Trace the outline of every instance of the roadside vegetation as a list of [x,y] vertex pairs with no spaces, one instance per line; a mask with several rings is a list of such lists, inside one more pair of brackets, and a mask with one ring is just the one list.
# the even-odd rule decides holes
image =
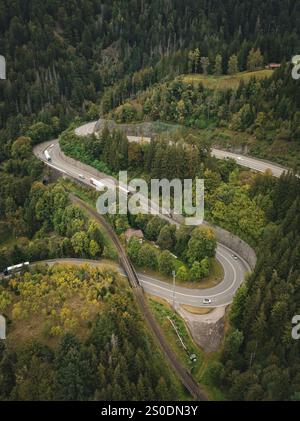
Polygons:
[[[224,400],[224,395],[220,389],[220,385],[216,385],[214,374],[219,365],[218,360],[218,353],[205,354],[194,342],[183,320],[178,314],[174,312],[170,305],[164,300],[155,298],[150,296],[148,299],[151,310],[164,333],[172,349],[186,368],[200,385],[204,387],[208,395],[211,400]],[[170,319],[171,319],[177,329],[177,333],[172,325]],[[192,355],[194,360],[196,357],[196,361],[191,360]],[[181,340],[185,343],[183,347]],[[181,339],[178,338],[178,333]]]
[[[184,273],[189,274],[182,281],[182,277],[177,277],[177,274],[180,273],[183,267],[183,263],[175,259],[173,268],[174,267],[176,279],[175,280],[176,284],[184,287],[193,289],[195,288],[204,289],[213,287],[217,285],[224,280],[224,272],[222,266],[216,258],[210,259],[210,266],[209,275],[201,277],[194,281],[189,273],[188,268],[185,267]],[[138,266],[136,267],[138,272],[150,277],[157,279],[170,284],[173,284],[173,275],[166,275],[157,270],[154,270],[148,267],[142,266],[144,267]]]
[[216,246],[216,239],[213,231],[209,228],[197,228],[186,230],[182,229],[176,230],[175,225],[161,224],[158,217],[150,218],[145,228],[146,237],[150,240],[157,243],[158,247],[148,242],[141,244],[138,239],[134,237],[130,239],[127,245],[127,252],[132,261],[139,267],[157,271],[162,275],[170,278],[175,270],[177,278],[182,284],[192,282],[196,285],[202,280],[208,277],[210,273]]

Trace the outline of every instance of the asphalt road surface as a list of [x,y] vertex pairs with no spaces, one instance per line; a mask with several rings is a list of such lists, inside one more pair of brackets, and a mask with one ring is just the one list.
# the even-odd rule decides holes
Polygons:
[[[211,307],[218,307],[230,304],[238,288],[244,280],[246,272],[250,272],[250,269],[246,262],[239,257],[238,256],[236,261],[232,256],[233,252],[218,242],[216,257],[223,267],[224,277],[220,283],[214,287],[205,289],[193,289],[180,286],[175,286],[175,302],[178,304],[184,304],[196,307],[201,307],[206,306]],[[172,301],[173,297],[173,286],[164,282],[142,274],[138,273],[139,280],[145,292]],[[203,303],[203,298],[208,298],[212,300],[211,304],[205,305]]]
[[259,172],[264,172],[267,170],[271,170],[274,177],[280,177],[282,173],[287,172],[288,169],[272,163],[263,160],[250,157],[243,155],[236,154],[234,153],[213,148],[211,152],[213,156],[219,159],[231,158],[236,161],[240,165],[246,167]]

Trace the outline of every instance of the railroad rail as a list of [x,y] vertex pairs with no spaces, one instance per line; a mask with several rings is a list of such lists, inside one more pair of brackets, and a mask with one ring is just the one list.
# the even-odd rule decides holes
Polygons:
[[136,300],[148,326],[152,332],[157,342],[165,356],[185,387],[195,399],[202,401],[208,400],[206,395],[194,380],[190,374],[180,362],[175,354],[169,346],[163,334],[154,317],[150,311],[143,291],[140,285],[137,274],[120,241],[117,235],[111,226],[102,215],[101,215],[94,209],[89,206],[82,200],[67,190],[71,199],[72,203],[76,204],[85,210],[91,217],[100,222],[110,236],[118,252],[121,265],[126,273],[133,290]]

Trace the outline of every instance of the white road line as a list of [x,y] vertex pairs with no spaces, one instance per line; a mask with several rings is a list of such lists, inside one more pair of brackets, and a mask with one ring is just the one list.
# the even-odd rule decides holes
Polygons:
[[[236,281],[236,271],[234,267],[230,261],[223,255],[219,253],[229,264],[232,268],[233,269],[234,277],[232,282],[229,287],[228,286],[225,290],[215,294],[201,295],[194,295],[176,291],[175,294],[178,295],[194,298],[207,298],[208,296],[212,298],[215,298],[221,295],[223,295],[233,287]],[[162,290],[173,293],[173,289],[169,289],[160,285],[149,282],[142,279],[140,279],[140,282],[154,286]],[[155,281],[164,282],[148,276],[143,276],[144,278],[149,279]],[[202,290],[208,291],[212,288],[206,288],[208,289],[204,289]],[[201,291],[200,288],[199,291]]]

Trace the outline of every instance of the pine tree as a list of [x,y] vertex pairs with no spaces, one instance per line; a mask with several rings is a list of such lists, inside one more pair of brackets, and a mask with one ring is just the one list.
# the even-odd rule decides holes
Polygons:
[[160,377],[160,378],[157,385],[155,389],[156,397],[157,400],[168,400],[169,393],[168,392],[168,388],[164,379],[165,378]]

